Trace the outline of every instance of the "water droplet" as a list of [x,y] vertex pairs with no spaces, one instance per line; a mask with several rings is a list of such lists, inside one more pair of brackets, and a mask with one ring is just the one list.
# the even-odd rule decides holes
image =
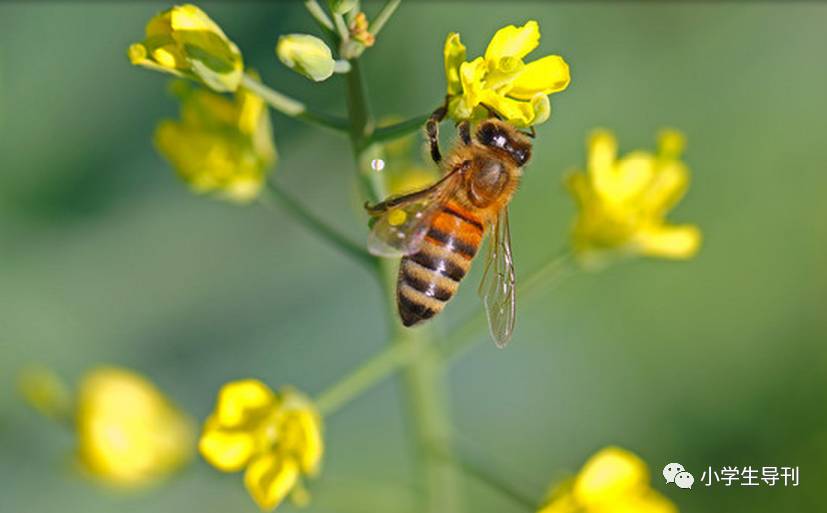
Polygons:
[[385,161],[382,159],[373,159],[371,162],[371,168],[377,172],[381,172],[385,167]]

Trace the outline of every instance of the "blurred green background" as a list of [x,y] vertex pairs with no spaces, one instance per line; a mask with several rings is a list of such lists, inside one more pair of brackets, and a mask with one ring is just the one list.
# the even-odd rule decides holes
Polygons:
[[[471,56],[480,55],[493,32],[503,25],[538,19],[544,37],[536,54],[559,53],[571,64],[573,82],[566,92],[552,96],[553,120],[539,129],[535,154],[511,214],[518,276],[538,267],[565,243],[574,209],[560,182],[566,170],[584,165],[584,137],[597,125],[616,130],[623,150],[653,147],[657,129],[670,125],[686,131],[693,180],[689,194],[671,215],[673,221],[698,223],[706,236],[699,257],[687,263],[638,260],[595,274],[580,273],[519,307],[518,331],[507,351],[482,343],[452,367],[449,381],[456,427],[513,486],[539,499],[549,483],[579,468],[590,453],[616,443],[641,455],[652,468],[654,485],[685,511],[813,511],[822,508],[827,459],[827,266],[827,174],[824,141],[827,134],[827,6],[816,3],[543,3],[406,1],[363,60],[374,114],[416,115],[433,109],[443,95],[442,44],[448,31],[460,31]],[[123,365],[147,375],[197,419],[209,414],[218,386],[230,379],[255,376],[274,386],[291,383],[315,395],[386,344],[379,292],[367,273],[282,214],[193,196],[152,149],[154,124],[178,111],[160,75],[128,65],[127,44],[142,39],[144,23],[168,3],[3,2],[0,7],[0,509],[5,512],[148,511],[254,512],[238,475],[222,475],[199,459],[185,473],[142,494],[117,494],[90,483],[72,471],[72,436],[28,409],[15,390],[15,373],[31,361],[46,364],[72,381],[99,362]],[[314,512],[407,511],[413,490],[413,448],[398,384],[390,379],[327,420],[325,470],[311,485]],[[365,238],[363,221],[354,208],[351,156],[347,141],[274,114],[281,182],[354,239]],[[272,50],[279,34],[315,29],[300,3],[202,3],[268,83],[321,109],[343,113],[343,79],[312,85],[279,64]],[[702,469],[725,465],[800,466],[802,484],[796,488],[698,487]],[[470,512],[519,512],[520,506],[470,480],[465,483]],[[480,306],[474,290],[480,266],[434,328],[442,333]],[[681,461],[697,478],[691,492],[664,486],[659,470],[670,461]]]

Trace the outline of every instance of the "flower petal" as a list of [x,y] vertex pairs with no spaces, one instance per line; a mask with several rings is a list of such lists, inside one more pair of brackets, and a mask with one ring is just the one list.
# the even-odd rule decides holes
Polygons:
[[207,422],[199,442],[199,452],[210,464],[225,472],[234,472],[242,469],[249,461],[256,449],[256,442],[254,437],[251,433],[240,431],[230,431],[217,428],[215,421],[211,418]]
[[462,44],[459,33],[450,33],[446,39],[444,47],[444,63],[447,85],[447,95],[456,95],[462,93],[462,87],[459,74],[460,66],[466,59],[466,47]]
[[596,129],[589,137],[587,144],[587,158],[588,170],[591,176],[608,172],[612,167],[617,156],[617,140],[610,130]]
[[271,389],[259,380],[247,379],[228,383],[223,386],[219,393],[218,400],[215,411],[216,421],[221,427],[230,428],[239,427],[245,424],[249,424],[269,413],[276,404],[277,398]]
[[524,57],[538,46],[540,37],[539,25],[536,21],[530,20],[525,25],[518,27],[511,25],[504,27],[497,31],[487,47],[485,54],[485,60],[489,62],[495,62],[505,57],[514,57],[521,59]]
[[570,82],[570,72],[568,64],[560,56],[550,55],[527,64],[512,83],[508,95],[520,99],[530,99],[539,92],[547,95],[565,90]]
[[282,458],[274,454],[266,454],[255,459],[246,470],[244,480],[245,486],[252,497],[261,509],[267,511],[271,510],[278,506],[296,484],[299,474],[298,464],[292,458]]
[[520,127],[526,127],[532,125],[536,115],[532,102],[519,101],[496,93],[486,88],[479,93],[479,102],[493,109],[506,120],[515,126]]
[[688,187],[689,181],[689,173],[687,167],[679,161],[667,161],[657,166],[657,170],[641,198],[641,207],[647,211],[652,217],[662,217],[682,198]]
[[629,153],[613,166],[596,168],[596,172],[592,174],[594,188],[606,203],[619,204],[638,200],[640,195],[644,193],[655,172],[655,159],[651,154],[639,151]]
[[647,228],[638,232],[636,240],[642,254],[649,256],[676,259],[687,259],[693,257],[701,246],[701,232],[695,225],[665,226],[661,225]]
[[640,493],[648,487],[648,471],[644,462],[631,452],[615,447],[608,447],[597,453],[588,460],[576,478],[573,492],[579,502],[585,506],[610,505],[615,503],[626,495]]

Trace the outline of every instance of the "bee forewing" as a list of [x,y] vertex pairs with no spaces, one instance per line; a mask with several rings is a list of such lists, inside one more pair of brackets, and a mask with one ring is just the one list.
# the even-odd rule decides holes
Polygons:
[[371,254],[383,257],[397,257],[412,254],[418,251],[428,229],[429,206],[426,201],[415,203],[391,209],[379,218],[368,236],[368,249]]
[[396,257],[414,254],[418,251],[434,217],[442,203],[454,194],[460,184],[460,175],[454,170],[428,189],[391,200],[392,206],[385,202],[386,208],[373,227],[368,238],[368,249],[371,254],[384,257]]

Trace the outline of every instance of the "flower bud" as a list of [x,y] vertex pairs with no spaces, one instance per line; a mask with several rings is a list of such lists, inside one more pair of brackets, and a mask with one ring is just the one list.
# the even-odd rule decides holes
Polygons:
[[317,82],[325,80],[333,74],[335,63],[330,48],[320,39],[314,36],[305,34],[288,34],[280,37],[276,47],[276,54],[283,64],[297,72]]
[[239,49],[203,11],[194,5],[187,4],[180,6],[176,6],[153,17],[146,26],[146,38],[143,42],[132,44],[127,51],[132,64],[199,81],[217,92],[236,91],[243,75],[243,60]]

